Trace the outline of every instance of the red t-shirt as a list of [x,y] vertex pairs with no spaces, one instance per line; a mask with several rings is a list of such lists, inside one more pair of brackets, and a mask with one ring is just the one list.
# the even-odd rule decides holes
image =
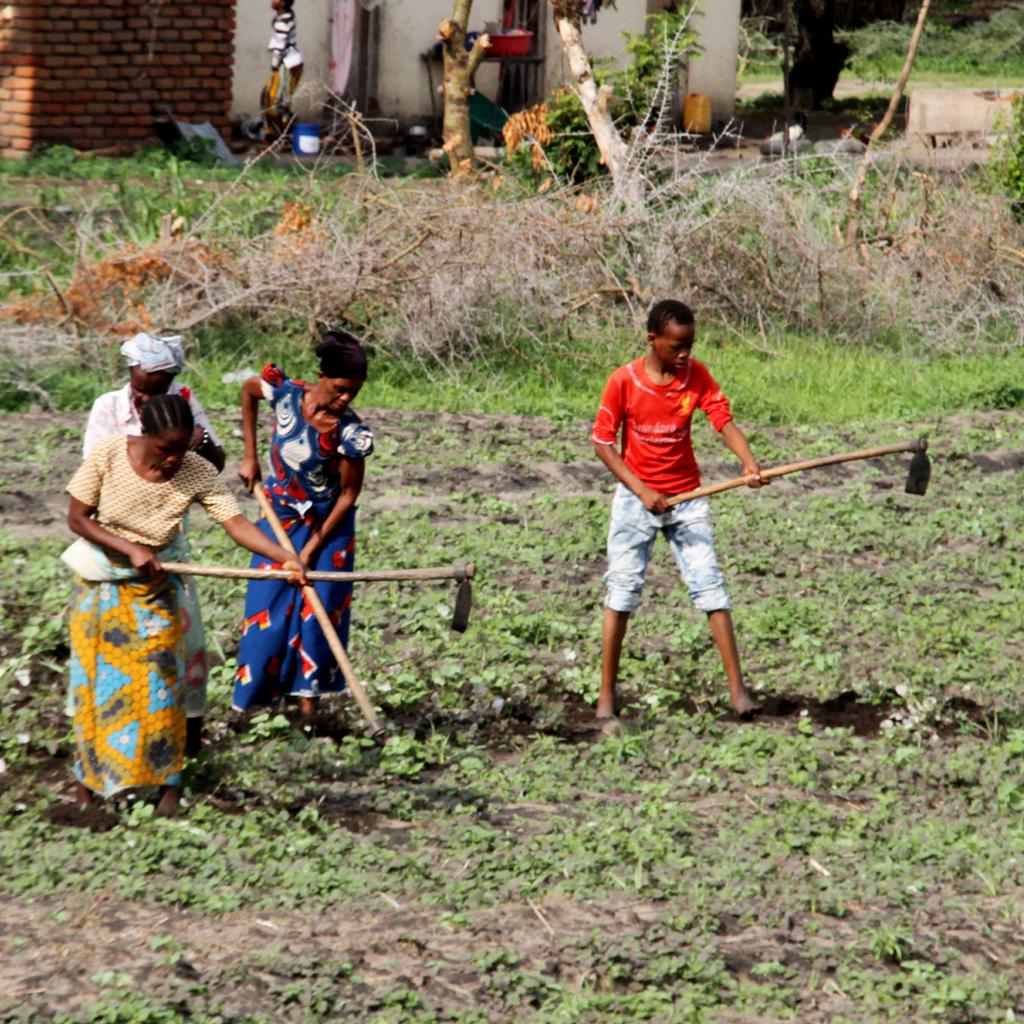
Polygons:
[[675,495],[701,486],[700,472],[691,445],[691,422],[694,409],[699,408],[706,413],[715,430],[720,431],[732,418],[728,401],[706,367],[692,357],[669,385],[660,385],[651,381],[640,358],[615,370],[608,379],[591,436],[596,443],[614,445],[622,428],[622,454],[628,468],[646,485],[664,494]]

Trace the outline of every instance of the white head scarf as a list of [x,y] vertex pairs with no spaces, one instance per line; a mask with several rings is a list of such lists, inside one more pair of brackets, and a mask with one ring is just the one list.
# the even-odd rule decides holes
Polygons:
[[139,366],[145,373],[168,372],[176,374],[182,369],[184,358],[181,337],[168,335],[156,337],[141,331],[122,345],[120,350],[122,355],[126,357],[129,366]]

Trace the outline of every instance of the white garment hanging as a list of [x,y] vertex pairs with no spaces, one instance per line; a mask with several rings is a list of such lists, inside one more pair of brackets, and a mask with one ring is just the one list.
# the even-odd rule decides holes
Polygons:
[[358,10],[357,0],[333,0],[332,9],[331,44],[331,59],[328,80],[330,91],[337,96],[343,96],[347,89],[352,65]]

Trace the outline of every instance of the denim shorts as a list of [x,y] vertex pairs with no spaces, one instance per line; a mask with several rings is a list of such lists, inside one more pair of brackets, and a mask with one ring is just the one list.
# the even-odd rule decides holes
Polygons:
[[648,512],[639,498],[621,483],[614,494],[607,545],[608,570],[604,577],[607,587],[605,606],[615,611],[632,612],[639,606],[647,566],[656,536],[660,531],[666,537],[692,600],[698,609],[708,612],[731,608],[714,549],[709,504],[706,498],[692,500],[673,507],[660,516]]

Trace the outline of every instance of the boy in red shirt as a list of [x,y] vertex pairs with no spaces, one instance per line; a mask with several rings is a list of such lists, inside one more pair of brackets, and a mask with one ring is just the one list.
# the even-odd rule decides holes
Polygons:
[[[733,423],[729,403],[705,366],[690,357],[695,335],[694,313],[682,302],[664,299],[650,310],[647,327],[650,353],[618,369],[607,379],[592,437],[597,455],[619,481],[613,502],[608,540],[607,590],[603,628],[602,679],[596,716],[611,719],[616,712],[616,685],[623,641],[631,612],[639,606],[648,559],[658,532],[664,532],[696,607],[705,611],[727,675],[732,706],[741,716],[757,709],[744,683],[724,581],[715,557],[707,498],[701,498],[670,507],[668,497],[701,487],[700,473],[692,450],[690,426],[694,409],[701,408],[742,465],[749,487],[766,483],[742,431]],[[615,448],[621,427],[622,454]]]

